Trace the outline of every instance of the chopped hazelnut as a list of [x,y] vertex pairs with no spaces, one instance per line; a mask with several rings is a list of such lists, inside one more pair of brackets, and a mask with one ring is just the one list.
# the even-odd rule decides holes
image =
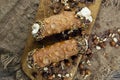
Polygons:
[[102,48],[105,48],[105,43],[103,42],[98,45]]
[[96,46],[99,42],[98,39],[94,39],[94,41],[93,41]]
[[116,45],[116,43],[112,40],[110,43],[110,44],[112,47]]

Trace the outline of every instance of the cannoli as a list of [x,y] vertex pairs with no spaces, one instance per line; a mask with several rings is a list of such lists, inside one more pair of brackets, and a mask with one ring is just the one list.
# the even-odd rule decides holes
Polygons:
[[38,69],[40,73],[37,74],[41,74],[43,78],[47,79],[48,80],[48,79],[55,80],[64,80],[62,79],[68,80],[72,80],[73,77],[75,72],[76,72],[76,67],[74,66],[78,66],[79,62],[79,60],[83,57],[80,55],[86,51],[88,47],[88,43],[86,38],[75,37],[77,38],[73,39],[72,39],[56,43],[50,46],[44,47],[46,48],[38,49],[38,50],[36,49],[30,52],[29,53],[29,57],[28,55],[27,62],[28,66],[30,69],[34,68]]
[[77,39],[72,39],[60,42],[58,42],[52,45],[48,46],[44,48],[39,49],[35,49],[31,52],[28,54],[33,54],[33,63],[38,65],[40,67],[44,67],[52,63],[61,61],[62,60],[70,58],[72,56],[77,54],[81,52],[85,52],[87,49],[87,43],[85,39],[79,38],[75,38]]
[[80,20],[75,17],[75,12],[69,12],[65,11],[57,15],[54,15],[48,18],[46,18],[42,21],[43,22],[39,21],[33,24],[32,29],[32,35],[37,39],[43,39],[45,37],[55,34],[60,33],[66,30],[72,29],[79,28],[81,27],[81,23]]

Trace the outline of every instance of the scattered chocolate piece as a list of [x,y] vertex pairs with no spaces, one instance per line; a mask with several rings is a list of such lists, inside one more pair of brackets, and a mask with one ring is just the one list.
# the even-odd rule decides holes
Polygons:
[[106,45],[105,42],[102,42],[98,44],[101,48],[105,48]]
[[84,69],[84,68],[83,64],[79,64],[79,68],[80,70]]
[[64,60],[65,65],[69,67],[70,65],[71,67],[71,64],[69,60]]

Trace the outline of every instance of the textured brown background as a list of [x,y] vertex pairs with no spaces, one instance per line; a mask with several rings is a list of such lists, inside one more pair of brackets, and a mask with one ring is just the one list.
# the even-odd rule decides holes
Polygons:
[[[21,58],[20,58],[22,54],[26,40],[30,29],[30,27],[34,21],[34,19],[36,12],[38,6],[39,0],[0,0],[0,80],[27,80],[27,79],[24,75],[21,70],[20,61]],[[103,51],[97,51],[93,57],[91,69],[94,73],[92,75],[89,79],[92,80],[120,80],[120,48],[116,49],[109,46],[108,46],[105,51],[108,55],[108,59],[104,58],[103,53]],[[102,3],[102,4],[100,12],[96,22],[96,24],[100,24],[100,28],[97,28],[97,26],[94,27],[93,32],[101,32],[105,30],[110,28],[119,27],[120,29],[120,0],[103,0],[106,2]]]

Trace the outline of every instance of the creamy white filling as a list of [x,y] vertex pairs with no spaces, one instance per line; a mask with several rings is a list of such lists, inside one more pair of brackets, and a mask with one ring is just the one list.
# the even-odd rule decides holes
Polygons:
[[91,23],[93,20],[93,19],[91,15],[91,11],[86,7],[83,7],[85,8],[81,8],[83,9],[77,13],[77,16],[84,17],[90,21]]
[[32,27],[32,35],[36,35],[40,28],[40,25],[38,23],[34,23]]

